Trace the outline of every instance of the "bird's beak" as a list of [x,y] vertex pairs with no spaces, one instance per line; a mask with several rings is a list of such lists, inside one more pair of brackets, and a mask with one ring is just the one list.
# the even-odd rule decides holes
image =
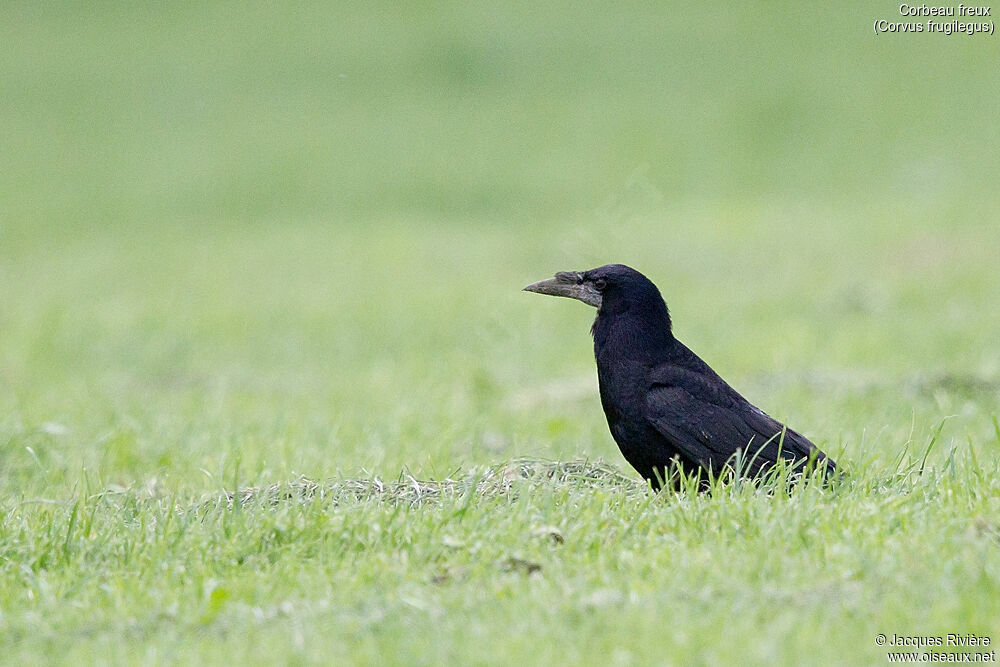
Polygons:
[[523,288],[526,291],[549,295],[573,298],[597,308],[601,307],[601,294],[588,282],[584,281],[581,272],[559,272],[554,278],[534,283]]

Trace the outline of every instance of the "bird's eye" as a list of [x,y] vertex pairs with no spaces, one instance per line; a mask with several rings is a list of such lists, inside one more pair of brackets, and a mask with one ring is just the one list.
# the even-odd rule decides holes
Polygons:
[[602,278],[599,278],[593,281],[594,287],[599,291],[603,291],[606,286],[606,280]]

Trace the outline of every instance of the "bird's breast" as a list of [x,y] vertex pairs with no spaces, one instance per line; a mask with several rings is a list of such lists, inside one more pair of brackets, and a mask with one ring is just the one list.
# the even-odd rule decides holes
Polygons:
[[610,423],[622,419],[637,420],[642,418],[645,406],[646,370],[644,366],[619,359],[599,359],[597,363],[599,386],[602,405]]

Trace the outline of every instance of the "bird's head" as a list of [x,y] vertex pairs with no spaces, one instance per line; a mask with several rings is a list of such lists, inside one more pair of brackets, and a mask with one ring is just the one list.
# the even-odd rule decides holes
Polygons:
[[549,295],[574,298],[597,308],[600,316],[618,314],[634,308],[664,316],[669,329],[669,319],[664,302],[657,287],[641,273],[627,266],[619,264],[611,264],[580,272],[559,272],[553,278],[528,285],[524,290]]

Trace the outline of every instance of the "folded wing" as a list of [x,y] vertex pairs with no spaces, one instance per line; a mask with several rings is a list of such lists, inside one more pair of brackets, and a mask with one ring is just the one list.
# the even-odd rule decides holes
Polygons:
[[727,465],[732,466],[736,452],[742,452],[744,471],[751,475],[759,475],[782,458],[799,467],[811,460],[826,460],[828,473],[835,467],[807,438],[785,426],[748,402],[728,386],[688,370],[676,368],[658,369],[646,400],[647,419],[656,429],[689,463],[720,471]]

